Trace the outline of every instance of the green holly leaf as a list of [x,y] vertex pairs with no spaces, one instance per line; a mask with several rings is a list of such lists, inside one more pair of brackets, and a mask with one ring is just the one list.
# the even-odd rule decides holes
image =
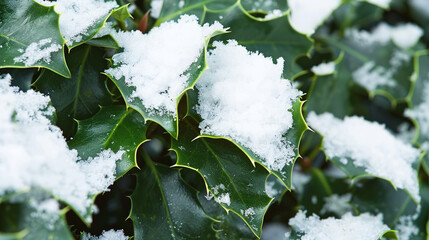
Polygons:
[[116,178],[119,178],[132,168],[137,166],[136,161],[136,154],[139,146],[146,141],[146,126],[143,119],[140,114],[132,109],[126,110],[124,106],[119,105],[115,106],[102,107],[100,111],[95,115],[88,119],[78,121],[78,131],[71,141],[68,142],[69,147],[77,150],[79,155],[82,159],[86,159],[90,157],[95,157],[101,150],[110,149],[114,152],[121,150],[125,151],[121,159],[117,161],[116,172]]
[[259,52],[263,53],[265,57],[271,57],[276,60],[282,56],[285,60],[284,77],[292,80],[299,75],[303,71],[295,61],[298,57],[307,55],[312,47],[312,41],[304,35],[297,32],[292,28],[288,20],[287,16],[280,17],[269,21],[263,21],[251,16],[243,10],[243,9],[238,3],[232,7],[224,11],[213,11],[207,10],[202,21],[210,23],[218,20],[223,26],[228,27],[231,33],[221,36],[217,39],[224,41],[230,39],[235,39],[239,44],[244,46],[250,51]]
[[191,15],[195,15],[201,19],[204,15],[207,9],[220,10],[225,9],[235,4],[237,4],[237,0],[207,0],[203,1],[197,0],[191,0],[185,1],[181,3],[175,0],[166,0],[162,1],[162,5],[161,10],[156,22],[155,22],[154,26],[158,26],[162,23],[168,21],[178,19],[181,15],[186,14]]
[[13,1],[15,0],[4,0],[0,2],[0,54],[2,57],[0,61],[0,68],[15,68],[40,67],[48,69],[65,77],[70,77],[70,73],[65,61],[63,46],[65,42],[60,33],[58,21],[60,16],[54,11],[54,7],[45,7],[31,0]]
[[[221,31],[215,30],[205,41],[205,45],[203,50],[197,60],[193,62],[187,70],[182,74],[189,76],[185,87],[181,93],[177,96],[175,100],[176,104],[176,113],[172,114],[164,111],[154,111],[146,108],[140,98],[132,97],[132,93],[136,90],[134,86],[130,86],[124,81],[124,77],[118,79],[108,74],[106,74],[116,85],[120,91],[126,103],[127,107],[133,108],[137,111],[147,120],[155,122],[159,124],[171,135],[175,138],[179,137],[178,136],[178,114],[177,107],[180,100],[187,90],[192,89],[204,71],[208,68],[206,60],[207,47],[211,38],[220,34],[226,33],[225,31]],[[112,65],[112,70],[119,66]]]
[[208,197],[219,203],[225,210],[233,212],[242,218],[258,238],[261,234],[263,218],[272,199],[265,194],[265,182],[269,174],[265,169],[258,165],[253,166],[244,153],[232,143],[226,140],[220,139],[214,139],[202,137],[195,139],[199,134],[199,129],[197,124],[191,118],[187,118],[180,124],[181,134],[177,140],[172,139],[172,148],[177,154],[178,158],[176,166],[185,167],[195,170],[204,178],[207,186]]
[[340,61],[336,66],[336,71],[332,74],[321,76],[317,76],[312,80],[312,84],[308,96],[307,101],[304,107],[306,114],[313,111],[319,114],[321,114],[328,111],[338,118],[342,118],[348,115],[352,112],[352,105],[350,101],[350,93],[349,86],[352,77],[344,62],[340,60]]
[[101,47],[118,49],[119,47],[118,43],[115,40],[111,35],[107,35],[97,38],[93,38],[86,42],[88,44],[92,46]]
[[[34,203],[30,203],[30,199],[22,201],[7,201],[0,202],[0,239],[5,240],[20,239],[24,240],[41,239],[67,239],[72,240],[74,239],[65,220],[65,216],[66,209],[60,210],[54,213],[45,211],[41,205],[34,205]],[[55,201],[57,200],[51,199],[47,201]]]
[[63,130],[65,137],[72,137],[76,130],[76,123],[74,119],[84,119],[92,116],[99,111],[99,105],[108,105],[112,103],[112,98],[106,87],[107,76],[100,74],[107,68],[107,61],[102,60],[105,55],[104,49],[93,47],[88,45],[84,45],[74,49],[66,57],[72,76],[68,79],[60,76],[52,72],[44,70],[33,85],[40,91],[50,96],[53,105],[56,109],[58,119],[57,124]]
[[[87,28],[85,32],[86,33],[79,35],[83,37],[78,41],[72,41],[72,43],[67,45],[69,49],[72,49],[80,45],[85,43],[93,38],[100,30],[104,25],[109,17],[111,16],[113,17],[120,22],[124,22],[128,17],[132,17],[130,13],[128,11],[128,5],[124,5],[117,8],[101,16],[93,22],[93,24]],[[115,0],[105,0],[105,2],[115,2]]]
[[[279,178],[289,191],[292,185],[291,183],[291,179],[293,164],[285,165],[283,169],[277,170],[269,170],[262,159],[250,149],[243,145],[234,141],[234,140],[221,137],[217,136],[205,135],[201,135],[201,137],[217,139],[219,138],[223,139],[227,139],[233,143],[243,151],[253,163],[257,162],[266,168],[272,174]],[[294,146],[299,146],[303,134],[308,128],[308,127],[302,116],[302,108],[303,102],[297,99],[292,105],[292,109],[291,109],[293,121],[292,128],[289,129],[283,137]],[[198,121],[202,120],[198,113],[196,112],[195,107],[198,103],[198,89],[196,88],[192,91],[187,91],[188,101],[188,115],[191,116]],[[297,148],[296,153],[294,161],[295,162],[299,155]]]
[[268,1],[260,0],[241,0],[240,2],[242,6],[247,12],[255,14],[261,13],[265,15],[266,16],[271,17],[267,14],[275,14],[278,18],[278,14],[282,15],[289,9],[287,1],[281,0]]
[[354,34],[356,29],[349,29],[350,31],[345,33],[345,37],[338,38],[330,36],[321,36],[320,40],[325,41],[337,54],[344,53],[343,61],[347,70],[352,75],[348,84],[356,84],[366,89],[371,98],[378,94],[387,97],[395,106],[398,101],[408,101],[408,97],[411,87],[411,77],[414,71],[413,64],[413,56],[415,53],[415,49],[420,48],[420,46],[410,49],[402,49],[396,45],[391,39],[383,43],[360,40]]
[[178,170],[154,163],[145,155],[146,161],[142,171],[137,173],[137,185],[131,197],[132,205],[130,216],[134,223],[135,239],[143,239],[147,240],[156,239],[215,239],[215,233],[211,226],[215,220],[207,216],[198,202],[197,197],[197,193],[184,182],[180,177]]
[[[419,207],[406,192],[400,189],[396,190],[388,182],[378,179],[372,179],[355,184],[353,191],[352,203],[359,212],[369,212],[375,214],[382,213],[384,222],[392,229],[398,230],[399,239],[426,239],[426,223],[428,218],[429,198],[429,188],[427,184],[422,184],[420,191],[420,196],[423,199]],[[406,232],[400,225],[404,226],[408,225],[417,232],[406,237]]]
[[213,227],[216,231],[216,236],[220,239],[244,239],[248,240],[253,239],[259,239],[251,230],[244,220],[234,213],[230,211],[228,212],[220,205],[216,202],[211,199],[207,199],[206,193],[200,192],[198,195],[198,199],[204,210],[207,214],[218,221],[214,223]]

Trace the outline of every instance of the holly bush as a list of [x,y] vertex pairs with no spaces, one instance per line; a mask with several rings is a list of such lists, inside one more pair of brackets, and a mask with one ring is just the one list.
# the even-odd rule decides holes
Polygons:
[[429,157],[425,154],[429,147],[429,54],[428,50],[429,6],[424,0],[331,0],[327,1],[297,0],[115,0],[36,0],[0,0],[0,161],[0,239],[368,239],[427,239],[429,214]]

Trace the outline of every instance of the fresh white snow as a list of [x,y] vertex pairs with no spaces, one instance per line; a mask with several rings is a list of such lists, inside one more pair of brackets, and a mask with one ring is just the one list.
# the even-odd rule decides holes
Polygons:
[[25,66],[31,66],[36,64],[40,64],[42,61],[47,64],[51,63],[51,54],[58,51],[62,49],[62,46],[56,43],[52,43],[52,38],[47,38],[39,41],[31,43],[27,48],[17,50],[22,54],[18,57],[13,58],[15,63],[21,62],[25,64]]
[[289,17],[290,23],[295,30],[304,34],[310,35],[314,33],[318,26],[322,24],[331,14],[334,10],[340,6],[342,0],[326,0],[322,1],[318,0],[289,0],[288,3],[290,9],[290,13]]
[[359,216],[354,216],[350,213],[346,213],[339,219],[331,217],[326,219],[320,219],[318,215],[313,214],[312,216],[306,217],[306,211],[299,210],[295,217],[289,220],[289,224],[293,229],[293,230],[302,234],[301,240],[354,240],[358,239],[363,240],[375,240],[380,238],[384,232],[389,230],[389,227],[384,224],[381,214],[374,216],[367,213],[360,214]]
[[114,230],[112,229],[108,231],[103,231],[101,236],[96,237],[98,236],[92,236],[92,235],[88,233],[84,233],[81,238],[81,240],[127,240],[130,238],[126,236],[125,237],[123,230]]
[[341,159],[346,158],[352,160],[354,165],[359,167],[363,167],[368,174],[374,175],[391,181],[396,187],[407,190],[416,201],[420,202],[419,190],[419,186],[417,178],[417,173],[413,166],[419,158],[420,154],[419,150],[404,142],[397,138],[385,128],[385,126],[375,122],[370,122],[360,117],[355,116],[347,117],[343,120],[335,118],[331,113],[326,113],[318,115],[311,111],[307,118],[309,125],[320,133],[324,138],[323,144],[326,155],[330,158],[337,158]]
[[84,160],[79,158],[77,151],[69,149],[60,129],[50,123],[50,119],[54,111],[53,107],[49,106],[50,98],[31,90],[24,92],[20,91],[15,87],[10,87],[11,75],[1,75],[0,80],[0,108],[2,113],[0,117],[0,161],[0,196],[8,193],[42,188],[50,192],[55,196],[69,204],[81,214],[85,213],[92,204],[92,196],[103,191],[108,191],[108,186],[112,184],[115,178],[116,162],[125,151],[119,151],[115,153],[109,149],[101,151],[98,156]]
[[162,8],[163,4],[163,0],[152,0],[151,3],[151,9],[150,16],[154,18],[159,18]]
[[321,214],[332,213],[333,213],[340,217],[341,216],[348,212],[351,212],[353,208],[351,206],[349,203],[352,199],[352,195],[349,193],[343,195],[333,194],[331,196],[327,197],[324,198],[325,203],[320,212]]
[[182,15],[177,22],[172,21],[161,24],[161,26],[153,29],[147,34],[143,34],[139,31],[124,32],[112,33],[118,44],[125,50],[112,56],[115,67],[105,71],[116,79],[123,78],[126,84],[135,88],[130,99],[140,99],[145,107],[152,115],[158,113],[166,114],[176,117],[176,98],[188,87],[189,74],[185,74],[191,64],[197,61],[205,46],[205,39],[217,30],[223,30],[222,24],[216,22],[212,25],[206,24],[203,26],[199,25],[197,16]]
[[320,76],[327,75],[331,74],[335,72],[335,62],[329,62],[327,63],[321,63],[318,65],[312,67],[311,70],[311,71]]
[[47,6],[55,5],[55,11],[60,14],[59,23],[61,33],[67,41],[66,44],[70,46],[74,43],[82,41],[84,37],[89,35],[88,31],[97,21],[104,20],[110,13],[114,9],[118,7],[116,1],[106,0],[59,0],[52,2],[40,0],[36,0],[41,4]]
[[414,24],[410,23],[403,23],[393,26],[389,25],[385,23],[381,23],[370,32],[363,30],[359,31],[359,30],[353,28],[346,30],[346,36],[348,39],[352,39],[363,46],[368,46],[374,44],[386,45],[391,40],[399,47],[403,49],[408,49],[415,45],[422,36],[424,31],[418,26]]
[[264,57],[261,53],[248,52],[245,47],[241,46],[234,40],[229,40],[227,44],[216,42],[212,43],[215,49],[209,52],[208,61],[209,70],[205,72],[196,85],[199,91],[199,100],[196,110],[201,116],[203,120],[200,124],[201,134],[220,136],[229,138],[249,149],[259,157],[264,165],[271,170],[280,171],[294,160],[296,147],[282,136],[292,127],[292,103],[298,100],[301,93],[292,87],[290,81],[282,78],[284,60],[281,58],[277,59],[277,64],[273,64],[272,59]]

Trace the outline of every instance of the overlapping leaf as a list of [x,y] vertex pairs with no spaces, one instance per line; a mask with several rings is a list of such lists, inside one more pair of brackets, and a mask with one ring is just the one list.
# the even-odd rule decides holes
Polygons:
[[[54,7],[45,7],[31,0],[24,0],[20,1],[10,0],[4,0],[0,2],[0,54],[1,58],[0,63],[0,68],[8,68],[41,67],[49,69],[65,77],[70,77],[70,73],[65,61],[63,47],[65,42],[60,33],[58,22],[60,16],[54,11]],[[51,46],[53,47],[52,51],[46,55],[42,51]],[[28,54],[24,56],[25,52],[27,48],[32,49]]]
[[[178,119],[177,106],[181,98],[186,91],[193,88],[197,81],[201,75],[208,67],[206,62],[207,46],[212,36],[213,37],[226,32],[222,31],[215,30],[209,38],[205,39],[205,45],[203,50],[197,60],[193,62],[187,70],[182,74],[188,76],[189,76],[186,82],[185,87],[178,97],[177,95],[175,100],[176,104],[176,113],[172,114],[167,112],[159,111],[155,111],[155,113],[145,107],[143,102],[138,98],[132,97],[132,93],[136,90],[134,86],[130,86],[125,83],[124,78],[118,79],[114,77],[107,74],[117,86],[121,92],[126,102],[127,106],[132,108],[139,112],[143,117],[147,120],[153,121],[159,124],[176,139],[178,136]],[[113,69],[117,66],[113,65],[112,67]]]
[[191,188],[180,178],[178,170],[166,167],[162,165],[154,164],[150,159],[146,159],[146,164],[143,168],[137,175],[137,185],[131,197],[132,203],[132,208],[130,216],[134,223],[135,239],[155,240],[162,239],[216,239],[215,232],[211,227],[215,220],[207,216],[201,207],[197,199],[197,193]]
[[220,36],[219,40],[235,39],[239,44],[244,46],[250,51],[255,51],[263,53],[267,57],[272,57],[274,60],[282,56],[285,60],[284,77],[292,79],[303,70],[298,65],[295,61],[298,57],[306,55],[310,50],[312,46],[312,42],[304,35],[297,33],[291,26],[286,15],[269,21],[262,21],[256,18],[249,16],[242,8],[239,4],[235,4],[234,6],[224,11],[211,11],[209,10],[205,13],[203,21],[208,22],[218,21],[226,27],[230,28],[231,33]]
[[33,85],[40,91],[50,96],[53,105],[56,109],[58,119],[57,124],[63,130],[65,137],[72,137],[77,128],[74,119],[84,119],[92,116],[99,111],[99,105],[108,105],[112,103],[111,96],[106,87],[107,76],[100,74],[107,66],[107,61],[102,60],[106,52],[103,49],[89,46],[90,45],[84,45],[74,49],[66,57],[71,73],[71,78],[65,78],[49,71],[43,71]]
[[201,137],[194,140],[193,139],[199,135],[199,129],[191,118],[187,117],[180,125],[181,133],[178,140],[172,139],[172,148],[178,155],[176,166],[188,167],[195,170],[204,178],[207,185],[209,197],[221,204],[223,208],[234,212],[241,217],[259,238],[261,234],[263,218],[271,200],[265,193],[265,182],[268,176],[268,172],[259,165],[253,166],[244,153],[232,143],[226,140]]
[[121,159],[116,162],[116,177],[118,178],[126,173],[130,169],[136,166],[136,156],[137,148],[146,140],[146,126],[143,119],[139,113],[132,109],[126,110],[124,106],[119,105],[115,106],[102,107],[100,111],[91,118],[78,121],[79,124],[77,133],[69,143],[69,147],[77,150],[79,155],[83,159],[90,157],[95,157],[101,150],[110,149],[115,152],[121,150],[125,151]]

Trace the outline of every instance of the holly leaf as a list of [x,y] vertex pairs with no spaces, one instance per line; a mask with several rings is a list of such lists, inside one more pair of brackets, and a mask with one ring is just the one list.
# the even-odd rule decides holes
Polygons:
[[343,61],[341,61],[336,66],[336,72],[330,75],[318,76],[313,79],[306,103],[304,107],[306,114],[313,111],[320,115],[325,112],[329,112],[338,118],[342,118],[348,115],[352,112],[352,106],[350,100],[350,92],[349,87],[351,79],[351,75]]
[[[116,85],[120,91],[126,103],[127,107],[132,108],[139,112],[143,116],[145,120],[149,120],[157,123],[163,127],[167,132],[175,138],[179,137],[178,136],[178,115],[177,106],[180,101],[181,97],[185,94],[187,90],[192,89],[204,71],[208,68],[206,60],[207,47],[211,38],[220,34],[227,33],[224,31],[220,31],[216,30],[205,40],[205,44],[204,49],[201,53],[197,60],[193,62],[187,70],[182,74],[188,76],[189,76],[184,88],[181,93],[177,96],[175,100],[176,104],[176,112],[173,114],[163,111],[154,111],[150,109],[147,109],[141,99],[132,96],[132,94],[135,90],[135,86],[130,86],[124,81],[124,77],[117,79],[109,74],[106,74]],[[112,70],[119,66],[112,65]]]
[[[351,201],[358,211],[363,212],[369,212],[375,214],[382,213],[384,222],[392,229],[398,230],[399,239],[425,239],[426,233],[426,225],[428,217],[429,200],[429,188],[427,184],[422,184],[420,191],[420,195],[422,199],[421,205],[419,207],[406,192],[400,189],[396,190],[387,182],[379,179],[370,179],[355,185],[353,191],[353,197]],[[409,225],[408,231],[403,227]],[[414,228],[415,233],[412,232]]]
[[63,131],[66,137],[72,137],[76,130],[76,123],[74,119],[84,119],[92,116],[99,111],[99,105],[108,105],[112,103],[112,98],[106,87],[105,83],[108,78],[100,73],[107,68],[107,61],[102,60],[105,54],[104,49],[93,47],[88,45],[84,45],[74,49],[66,57],[70,70],[72,74],[70,79],[65,78],[46,70],[42,72],[33,85],[40,91],[50,96],[53,105],[56,109],[58,119],[57,124]]
[[[80,45],[85,43],[93,38],[100,30],[104,25],[109,17],[111,16],[118,20],[120,22],[124,22],[128,17],[132,17],[130,13],[128,11],[128,5],[124,5],[117,8],[101,16],[93,22],[93,24],[88,27],[85,32],[85,33],[80,34],[81,38],[78,38],[81,40],[75,41],[70,42],[72,43],[67,43],[67,48],[72,49]],[[115,2],[115,0],[103,0],[106,2]]]
[[288,5],[287,1],[279,0],[270,1],[258,0],[241,0],[240,2],[242,6],[248,13],[253,14],[261,14],[269,17],[268,21],[270,18],[269,14],[274,14],[277,18],[279,14],[278,12],[282,13],[280,15],[286,13],[289,8]]
[[406,101],[411,88],[411,77],[414,71],[412,58],[415,52],[415,48],[419,48],[419,45],[413,49],[402,49],[396,45],[391,39],[384,43],[367,41],[369,42],[362,41],[353,35],[356,29],[351,29],[343,38],[339,37],[323,36],[319,39],[325,41],[339,56],[343,51],[344,55],[343,61],[347,70],[351,75],[350,84],[356,84],[366,89],[372,98],[377,94],[387,97],[395,106],[398,101]]
[[235,4],[237,4],[237,0],[207,0],[203,1],[197,0],[190,0],[181,2],[174,0],[166,0],[162,2],[162,6],[158,17],[156,22],[155,22],[154,26],[158,26],[162,23],[168,21],[178,19],[182,14],[194,15],[201,19],[204,15],[207,9],[220,10],[225,9]]
[[95,157],[101,150],[110,149],[114,152],[121,150],[125,151],[121,159],[117,161],[116,172],[116,178],[119,178],[132,168],[137,166],[136,161],[136,154],[139,146],[146,141],[146,126],[143,119],[140,114],[132,109],[126,110],[124,106],[117,105],[113,106],[102,107],[100,111],[95,115],[88,119],[78,121],[78,131],[71,141],[68,142],[69,147],[77,150],[79,155],[82,159],[86,159],[90,157]]
[[[67,239],[72,240],[74,239],[65,220],[65,216],[66,209],[58,210],[58,213],[46,212],[39,206],[35,206],[28,201],[28,199],[22,202],[18,201],[4,201],[0,203],[0,239],[5,240],[20,239],[24,240],[41,239]],[[52,199],[49,201],[56,201]]]
[[[246,154],[252,163],[257,162],[263,166],[272,174],[279,178],[289,191],[291,188],[291,179],[293,164],[285,165],[283,169],[275,170],[271,170],[265,165],[263,160],[256,154],[250,149],[242,144],[236,142],[232,139],[225,138],[217,136],[207,135],[201,135],[201,137],[208,138],[218,139],[219,138],[226,139],[232,142]],[[292,105],[291,109],[293,121],[292,128],[289,129],[283,137],[294,146],[298,147],[303,134],[308,128],[306,123],[303,118],[301,110],[303,102],[297,99]],[[191,116],[198,121],[202,120],[198,113],[196,111],[194,107],[198,104],[198,89],[196,88],[192,91],[187,91],[188,101],[188,115]],[[299,155],[297,148],[296,153],[294,161],[295,162]]]
[[195,139],[199,134],[199,128],[193,119],[189,117],[182,121],[180,126],[181,134],[177,140],[171,139],[172,148],[177,154],[178,158],[175,166],[190,168],[198,172],[205,180],[207,189],[208,197],[219,203],[226,211],[232,211],[245,221],[255,235],[261,237],[263,219],[265,214],[272,199],[265,194],[265,182],[269,174],[265,169],[258,165],[253,166],[244,153],[232,143],[223,139],[216,139],[201,137]]
[[130,216],[133,221],[135,234],[135,239],[143,239],[147,240],[156,239],[215,239],[215,233],[211,226],[215,220],[206,215],[197,200],[197,193],[182,180],[179,175],[179,171],[159,164],[153,163],[150,159],[146,159],[146,164],[142,171],[137,173],[137,185],[131,197],[132,205]]
[[0,68],[13,68],[40,67],[48,69],[64,77],[70,77],[70,72],[66,64],[65,60],[63,47],[65,42],[60,33],[58,21],[60,16],[54,11],[54,7],[45,7],[31,0],[13,1],[15,0],[4,0],[0,2],[0,54],[2,57],[0,61]]
[[286,15],[269,21],[263,21],[250,15],[244,11],[240,5],[237,4],[232,7],[224,11],[213,11],[207,10],[202,21],[210,23],[218,20],[224,26],[230,28],[231,33],[219,37],[218,39],[224,41],[231,39],[235,39],[239,44],[244,46],[250,51],[259,52],[263,53],[265,57],[271,57],[275,59],[282,57],[285,59],[284,77],[292,80],[303,72],[303,71],[295,61],[298,57],[307,55],[313,44],[306,36],[295,31],[291,26]]

